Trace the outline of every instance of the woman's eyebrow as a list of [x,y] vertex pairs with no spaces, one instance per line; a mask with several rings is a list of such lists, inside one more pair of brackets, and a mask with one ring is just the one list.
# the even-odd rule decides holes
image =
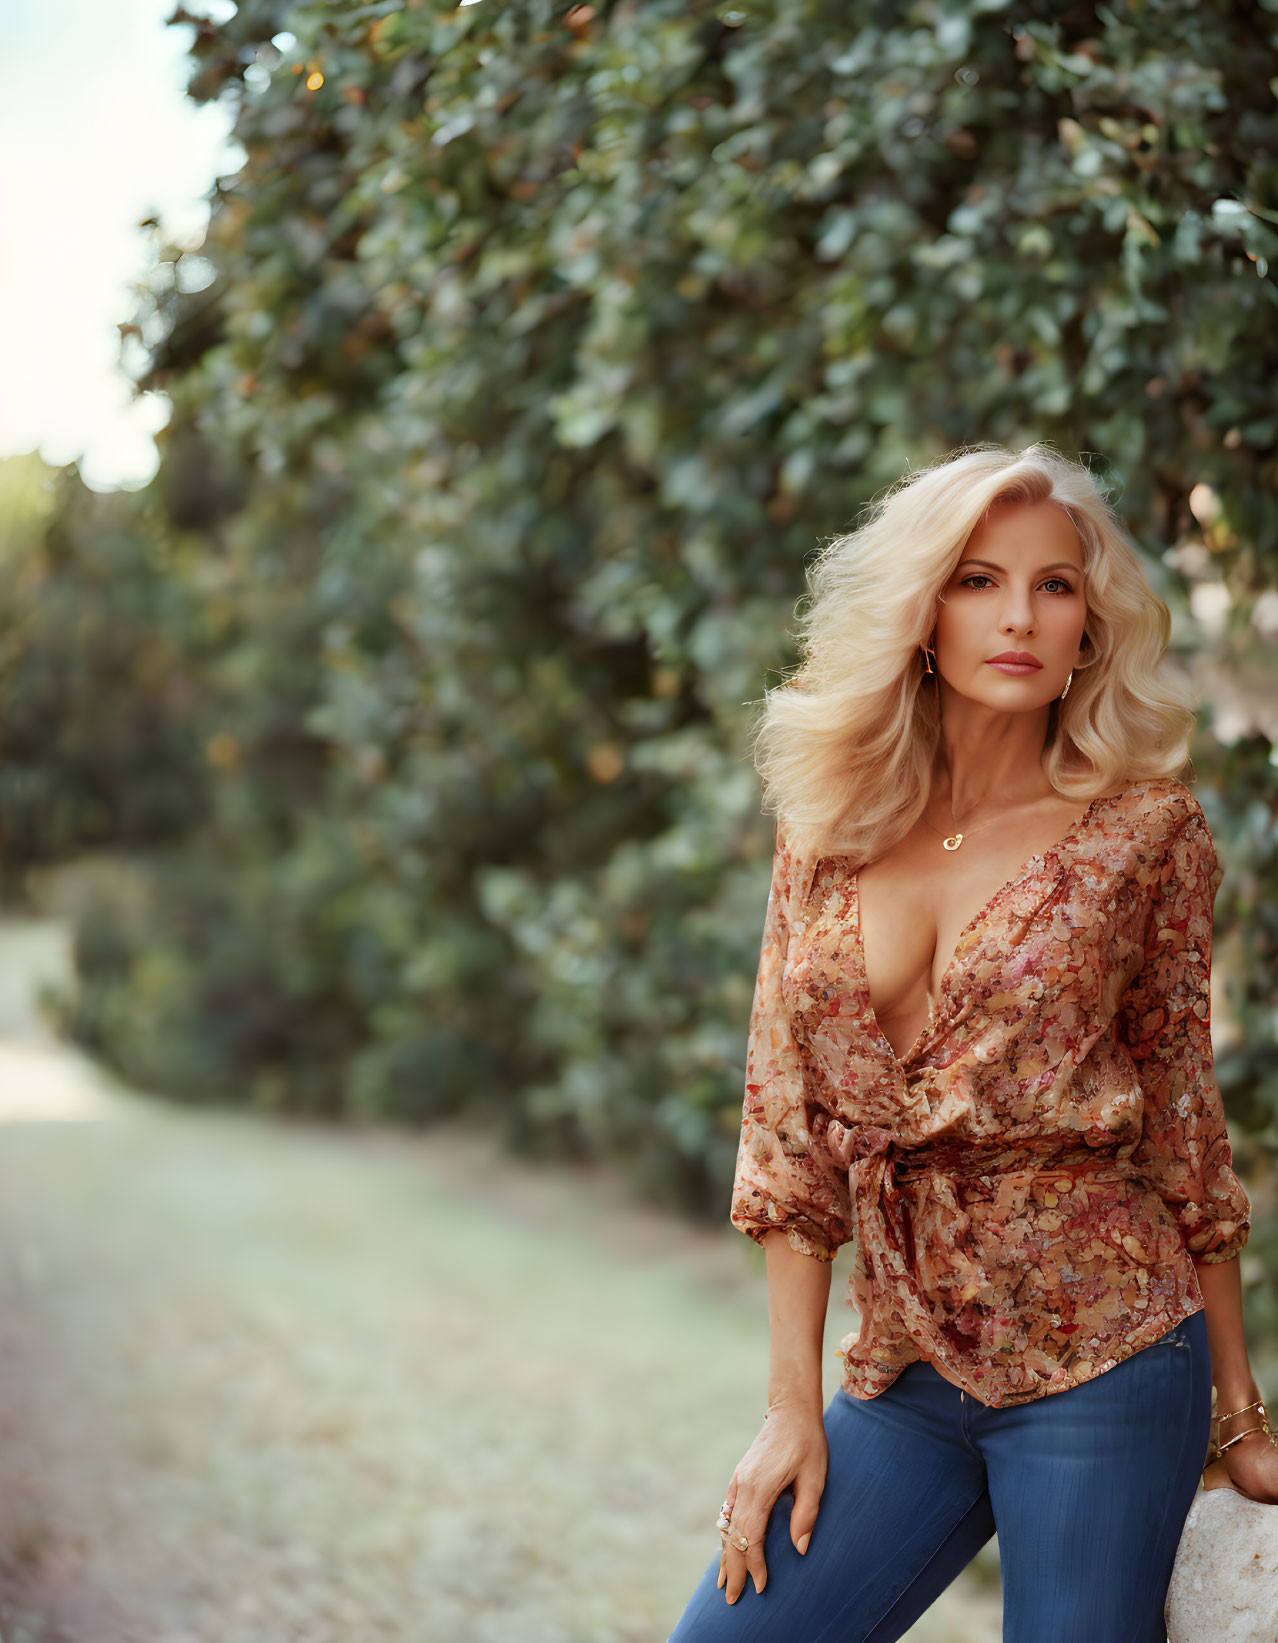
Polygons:
[[[1082,575],[1082,567],[1070,561],[1057,561],[1039,568],[1040,572],[1053,569],[1064,568]],[[1004,567],[994,562],[974,557],[960,562],[960,569],[963,565],[974,564],[983,565],[1000,572],[1004,572]]]

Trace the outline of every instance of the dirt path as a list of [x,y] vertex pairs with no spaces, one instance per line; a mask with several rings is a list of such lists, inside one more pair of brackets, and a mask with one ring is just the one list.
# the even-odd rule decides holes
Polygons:
[[[31,1001],[36,980],[66,964],[56,927],[0,924],[0,1643],[657,1643],[663,1643],[718,1542],[712,1523],[727,1478],[758,1423],[766,1362],[765,1298],[758,1252],[729,1228],[700,1232],[618,1201],[616,1187],[600,1171],[522,1167],[464,1128],[414,1135],[283,1124],[230,1111],[180,1110],[124,1092],[43,1032]],[[913,1643],[991,1643],[998,1637],[997,1561],[992,1548],[910,1634]],[[834,1305],[827,1334],[831,1351],[852,1315]]]

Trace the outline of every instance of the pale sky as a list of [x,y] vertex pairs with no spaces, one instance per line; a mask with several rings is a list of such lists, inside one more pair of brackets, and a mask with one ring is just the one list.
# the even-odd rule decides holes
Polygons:
[[[78,461],[84,481],[98,491],[140,485],[152,476],[158,463],[152,434],[169,420],[168,397],[154,394],[137,399],[120,364],[118,324],[134,317],[133,287],[150,267],[150,239],[137,222],[158,213],[170,238],[197,245],[208,223],[207,197],[215,177],[238,171],[243,154],[229,138],[229,110],[192,104],[184,95],[191,27],[165,27],[177,0],[12,0],[0,11],[0,457],[37,450],[52,464]],[[235,12],[230,0],[187,0],[187,10],[222,20]]]

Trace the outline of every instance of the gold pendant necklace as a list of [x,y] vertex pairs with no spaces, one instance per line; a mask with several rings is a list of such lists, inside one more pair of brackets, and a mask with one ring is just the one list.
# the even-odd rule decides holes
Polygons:
[[919,817],[931,830],[941,835],[944,848],[950,852],[956,851],[961,845],[966,835],[964,831],[956,830],[948,835],[943,834],[943,830],[937,828],[924,817]]

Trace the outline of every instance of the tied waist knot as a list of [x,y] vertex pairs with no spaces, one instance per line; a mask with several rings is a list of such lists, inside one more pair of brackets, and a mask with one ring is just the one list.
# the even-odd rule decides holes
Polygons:
[[[876,1126],[848,1126],[838,1119],[830,1119],[820,1139],[835,1172],[846,1172],[862,1251],[867,1259],[884,1250],[890,1234],[885,1214],[889,1201],[894,1205],[899,1197],[893,1172],[903,1151],[889,1130]],[[908,1242],[912,1255],[913,1243],[912,1233],[902,1224],[899,1229],[901,1248]]]
[[[851,1126],[833,1117],[810,1133],[835,1173],[847,1173],[864,1276],[878,1292],[890,1289],[911,1333],[921,1340],[930,1339],[941,1319],[936,1316],[937,1303],[921,1287],[916,1270],[911,1201],[917,1194],[912,1184],[922,1177],[930,1178],[929,1200],[959,1206],[958,1181],[1022,1172],[1031,1175],[1078,1169],[1120,1177],[1128,1174],[1111,1153],[1081,1145],[1062,1149],[1059,1137],[1043,1137],[1017,1145],[988,1146],[976,1141],[935,1141],[907,1147],[881,1126]],[[951,1249],[951,1261],[962,1260],[961,1250]],[[969,1276],[980,1282],[975,1269]]]
[[896,1144],[890,1131],[876,1126],[849,1127],[837,1119],[830,1119],[821,1138],[826,1151],[839,1170],[850,1170],[857,1161],[883,1155]]
[[935,1326],[931,1308],[921,1289],[915,1270],[913,1229],[894,1176],[895,1168],[904,1151],[888,1130],[878,1126],[850,1126],[831,1118],[814,1138],[827,1155],[834,1170],[847,1173],[858,1246],[858,1272],[854,1279],[857,1308],[864,1319],[871,1292],[892,1289],[909,1332],[927,1340]]
[[811,1133],[835,1172],[847,1171],[865,1177],[889,1167],[893,1176],[906,1179],[923,1174],[943,1174],[958,1180],[1020,1172],[1049,1173],[1063,1168],[1086,1166],[1089,1170],[1109,1167],[1122,1174],[1113,1152],[1081,1144],[1062,1148],[1059,1137],[1046,1136],[1018,1144],[992,1146],[977,1140],[927,1141],[914,1145],[903,1144],[888,1130],[878,1125],[850,1126],[833,1117]]

